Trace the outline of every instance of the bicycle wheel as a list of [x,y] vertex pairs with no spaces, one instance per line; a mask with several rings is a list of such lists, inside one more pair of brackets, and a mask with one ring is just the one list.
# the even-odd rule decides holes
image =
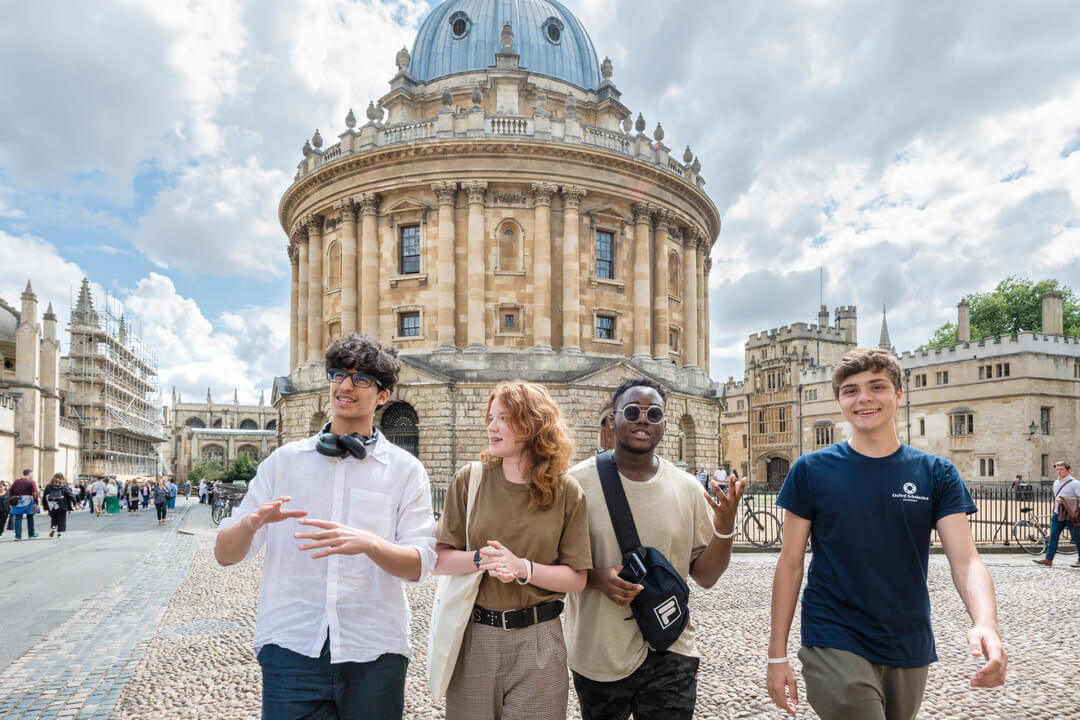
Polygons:
[[743,523],[742,530],[744,535],[753,546],[765,548],[781,543],[782,521],[777,515],[769,511],[755,511],[748,514]]
[[212,519],[215,525],[219,525],[221,521],[226,515],[226,507],[220,504],[216,504],[212,510]]
[[1018,546],[1027,553],[1040,556],[1045,550],[1047,539],[1045,530],[1029,520],[1024,519],[1016,522],[1013,526],[1012,531],[1013,536]]

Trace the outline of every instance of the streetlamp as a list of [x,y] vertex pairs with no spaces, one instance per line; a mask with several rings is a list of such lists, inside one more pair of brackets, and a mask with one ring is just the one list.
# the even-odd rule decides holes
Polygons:
[[1038,427],[1033,420],[1028,427],[1028,436],[1027,440],[1030,442],[1037,431]]

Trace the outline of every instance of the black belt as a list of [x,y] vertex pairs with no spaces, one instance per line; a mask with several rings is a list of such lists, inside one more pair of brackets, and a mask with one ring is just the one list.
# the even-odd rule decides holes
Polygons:
[[564,605],[562,601],[554,601],[518,610],[506,610],[500,611],[487,609],[480,606],[474,606],[471,619],[474,622],[507,630],[524,628],[539,623],[557,618],[562,612]]

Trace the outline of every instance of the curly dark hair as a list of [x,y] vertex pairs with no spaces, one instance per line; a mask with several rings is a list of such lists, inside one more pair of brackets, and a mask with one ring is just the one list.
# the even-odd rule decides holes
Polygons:
[[374,376],[382,390],[391,390],[396,385],[401,366],[397,350],[389,345],[384,345],[368,335],[354,333],[330,343],[325,355],[326,369],[353,370]]
[[622,381],[616,388],[613,394],[611,406],[613,410],[617,408],[617,403],[620,396],[632,388],[637,387],[644,387],[653,389],[658,393],[665,406],[667,397],[666,392],[660,383],[650,378],[644,377],[638,377],[636,378],[628,378]]

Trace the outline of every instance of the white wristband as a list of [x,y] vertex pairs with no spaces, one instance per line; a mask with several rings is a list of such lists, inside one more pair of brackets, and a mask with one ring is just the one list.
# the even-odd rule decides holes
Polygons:
[[533,570],[532,561],[526,558],[523,558],[523,563],[526,568],[526,576],[524,579],[520,578],[515,578],[515,581],[520,585],[526,585],[530,583]]
[[781,658],[767,658],[767,664],[777,664],[788,663],[789,660],[786,656]]
[[734,528],[731,533],[725,534],[719,533],[713,525],[714,536],[718,538],[728,540],[726,539],[731,539],[736,535],[736,531]]

